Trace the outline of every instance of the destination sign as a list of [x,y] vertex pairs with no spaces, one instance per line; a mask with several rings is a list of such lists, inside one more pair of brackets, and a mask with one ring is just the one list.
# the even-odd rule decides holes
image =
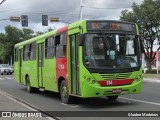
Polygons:
[[125,31],[136,32],[135,24],[132,24],[120,22],[115,22],[117,21],[112,22],[108,21],[109,22],[105,21],[107,22],[95,21],[89,21],[87,24],[87,29],[90,30],[110,30]]

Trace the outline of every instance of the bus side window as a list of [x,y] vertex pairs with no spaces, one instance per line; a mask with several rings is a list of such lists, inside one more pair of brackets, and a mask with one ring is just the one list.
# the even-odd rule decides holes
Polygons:
[[53,37],[50,37],[46,39],[45,44],[45,57],[48,58],[53,58],[55,53],[54,39]]
[[17,62],[18,60],[18,48],[15,48],[14,61]]
[[61,45],[60,44],[60,35],[59,35],[55,37],[55,46]]
[[30,49],[31,49],[30,52],[30,60],[36,60],[36,42],[35,42],[31,44]]
[[24,51],[24,55],[23,60],[25,61],[29,60],[30,56],[30,52],[29,54],[30,48],[30,44],[26,45],[25,44],[23,51],[24,49],[23,53]]
[[66,55],[66,33],[62,33],[62,34],[56,36],[55,39],[56,53],[56,57],[65,57]]

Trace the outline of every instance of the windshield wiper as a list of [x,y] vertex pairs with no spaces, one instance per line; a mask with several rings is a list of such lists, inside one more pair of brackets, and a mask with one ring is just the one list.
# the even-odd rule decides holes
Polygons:
[[[110,51],[110,41],[109,43],[108,38],[107,40],[105,34],[102,30],[101,32],[103,40],[103,42],[106,48]],[[109,53],[110,55],[110,52]]]

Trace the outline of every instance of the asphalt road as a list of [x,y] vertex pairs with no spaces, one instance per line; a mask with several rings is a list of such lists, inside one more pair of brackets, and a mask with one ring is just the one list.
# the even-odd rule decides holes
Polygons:
[[[84,99],[77,98],[75,103],[67,105],[62,103],[60,99],[60,97],[57,93],[49,92],[42,92],[32,93],[27,93],[26,88],[25,86],[19,84],[14,80],[13,75],[2,75],[4,76],[0,76],[0,90],[1,90],[15,97],[40,109],[44,111],[160,111],[160,83],[148,82],[144,82],[143,85],[143,90],[142,94],[132,95],[124,95],[119,97],[118,100],[114,101],[110,101],[105,98]],[[130,120],[135,120],[135,117],[107,117],[88,117],[83,119],[91,120],[95,119],[102,120],[110,119],[114,120],[125,120],[123,119]],[[77,119],[81,120],[83,118],[75,117],[60,117],[60,119],[70,120],[71,119]],[[151,119],[156,120],[160,118],[153,117],[155,118],[150,117],[148,118],[144,117],[136,118],[137,119],[144,120],[148,119],[153,120]]]

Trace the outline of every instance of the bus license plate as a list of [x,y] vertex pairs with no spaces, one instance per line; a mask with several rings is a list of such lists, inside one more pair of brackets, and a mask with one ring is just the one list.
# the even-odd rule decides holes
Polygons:
[[113,88],[112,93],[121,93],[122,89],[114,89]]

